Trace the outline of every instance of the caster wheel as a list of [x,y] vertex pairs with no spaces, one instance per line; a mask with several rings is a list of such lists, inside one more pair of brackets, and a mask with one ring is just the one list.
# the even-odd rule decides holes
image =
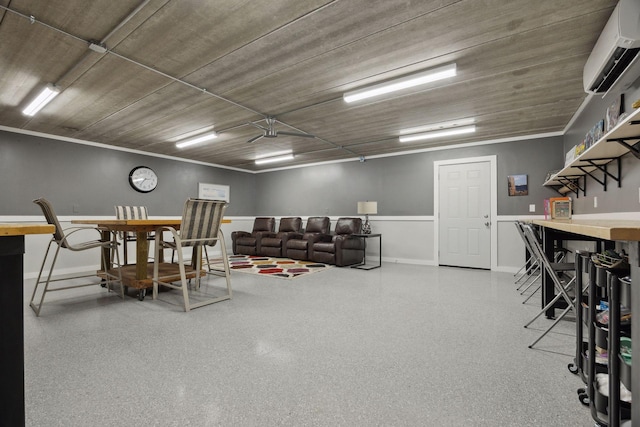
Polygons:
[[146,289],[140,289],[138,295],[138,297],[139,301],[143,301],[146,295]]
[[581,388],[577,389],[577,395],[586,394],[586,388]]
[[573,374],[577,374],[578,372],[578,367],[574,363],[570,363],[569,365],[568,363],[568,370]]
[[103,279],[102,278],[100,285],[101,287],[106,288],[107,285],[105,280]]
[[586,393],[584,394],[579,395],[579,400],[583,405],[588,406],[590,405],[590,400],[587,394]]

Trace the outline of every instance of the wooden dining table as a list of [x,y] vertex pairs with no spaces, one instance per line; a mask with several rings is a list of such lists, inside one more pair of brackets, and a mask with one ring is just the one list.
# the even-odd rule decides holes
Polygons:
[[[155,219],[80,219],[72,220],[71,224],[96,226],[102,229],[103,237],[108,239],[110,234],[116,232],[136,232],[136,263],[132,265],[125,265],[120,268],[124,286],[138,289],[138,300],[143,300],[146,294],[146,289],[152,288],[153,264],[148,262],[148,256],[149,246],[147,237],[148,233],[157,231],[161,227],[172,227],[179,230],[181,223],[181,219],[153,218]],[[161,274],[168,276],[175,274],[175,280],[180,280],[179,270],[177,264],[163,262],[161,250],[159,262]],[[196,278],[195,269],[187,267],[187,278]],[[230,223],[230,220],[222,220],[222,223]],[[111,259],[109,254],[103,259]],[[102,264],[101,269],[108,268]],[[203,275],[204,271],[199,273]]]

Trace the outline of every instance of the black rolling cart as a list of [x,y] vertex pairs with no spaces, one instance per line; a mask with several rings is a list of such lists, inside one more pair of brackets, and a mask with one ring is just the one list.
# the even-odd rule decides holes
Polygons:
[[[573,362],[568,365],[569,371],[574,374],[579,375],[584,384],[587,384],[587,374],[588,368],[587,361],[588,343],[589,345],[588,335],[584,332],[588,330],[589,310],[589,305],[588,301],[589,289],[584,287],[584,274],[589,274],[591,252],[587,251],[577,251],[575,258],[575,285],[574,289],[575,295],[581,296],[575,300],[576,332],[576,352]],[[589,405],[586,386],[577,390],[581,401],[584,405]],[[587,287],[590,281],[587,280]]]
[[[620,354],[620,337],[630,333],[630,328],[621,326],[620,318],[621,291],[621,283],[630,282],[628,265],[624,268],[615,267],[595,254],[589,263],[588,312],[587,328],[588,332],[588,341],[586,358],[587,372],[584,378],[587,384],[585,393],[580,393],[580,402],[589,405],[591,414],[597,426],[619,427],[622,420],[631,419],[631,405],[627,402],[621,401],[620,394],[621,366],[622,358]],[[608,304],[608,320],[606,320],[605,311],[600,305],[602,303]],[[630,285],[624,291],[625,295],[630,295]],[[608,387],[604,387],[602,381],[608,381]],[[630,384],[630,366],[627,378]],[[602,355],[606,351],[606,359]]]

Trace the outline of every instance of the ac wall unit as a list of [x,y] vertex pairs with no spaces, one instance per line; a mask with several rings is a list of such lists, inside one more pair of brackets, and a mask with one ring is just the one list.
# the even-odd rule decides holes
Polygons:
[[[620,79],[625,72],[629,69],[631,64],[635,62],[640,51],[640,0],[620,0],[599,37],[584,67],[583,76],[584,89],[588,93],[601,93],[606,94]],[[639,77],[635,74],[634,79]]]

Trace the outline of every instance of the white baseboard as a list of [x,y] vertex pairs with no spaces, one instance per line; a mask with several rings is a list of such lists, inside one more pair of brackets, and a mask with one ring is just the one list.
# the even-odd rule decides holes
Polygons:
[[430,266],[436,266],[435,260],[428,260],[412,259],[400,258],[382,257],[383,262],[403,264],[421,265]]

